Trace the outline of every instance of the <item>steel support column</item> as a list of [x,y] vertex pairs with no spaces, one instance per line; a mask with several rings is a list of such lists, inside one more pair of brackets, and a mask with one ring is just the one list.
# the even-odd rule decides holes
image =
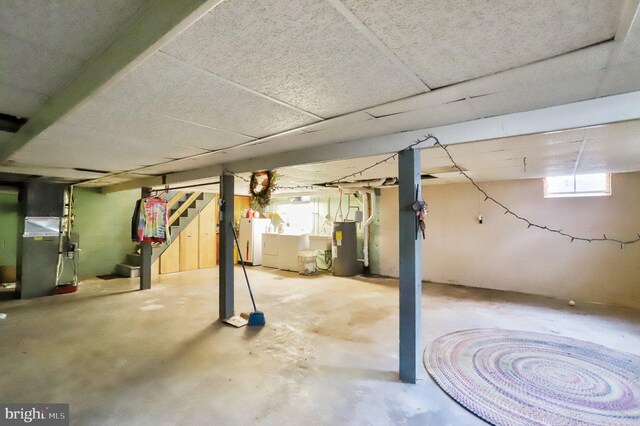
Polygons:
[[234,315],[234,241],[232,233],[232,227],[234,224],[234,175],[224,174],[220,178],[220,207],[219,224],[220,234],[219,248],[220,252],[219,273],[219,314],[221,319],[229,318]]
[[417,236],[416,213],[411,207],[416,200],[416,192],[421,193],[421,171],[419,151],[410,149],[399,153],[399,292],[399,364],[400,379],[407,383],[416,383],[421,369],[421,289],[422,285],[421,278],[421,240]]
[[[151,243],[145,242],[140,242],[140,256],[141,260],[140,267],[140,273],[139,277],[140,281],[139,290],[147,290],[151,288],[151,270],[152,248]],[[141,198],[149,197],[151,194],[151,188],[143,187],[141,190]]]

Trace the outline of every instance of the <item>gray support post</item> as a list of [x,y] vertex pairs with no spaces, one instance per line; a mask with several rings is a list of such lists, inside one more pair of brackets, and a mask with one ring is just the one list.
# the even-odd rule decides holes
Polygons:
[[221,206],[220,204],[219,227],[220,233],[219,248],[220,252],[219,273],[219,313],[220,319],[228,318],[234,315],[234,241],[231,228],[234,224],[234,176],[229,174],[223,174],[220,178]]
[[417,238],[416,215],[412,207],[416,199],[416,187],[421,194],[421,171],[419,151],[410,149],[400,152],[399,157],[399,302],[399,313],[400,317],[399,326],[399,364],[400,379],[407,383],[416,383],[421,364],[421,283],[421,259],[422,255],[421,240]]
[[[146,290],[151,288],[151,268],[152,248],[151,243],[141,242],[140,245],[141,250],[140,254],[141,258],[140,275],[140,290]],[[151,192],[151,188],[143,187],[141,190],[141,196],[142,198],[150,196]]]

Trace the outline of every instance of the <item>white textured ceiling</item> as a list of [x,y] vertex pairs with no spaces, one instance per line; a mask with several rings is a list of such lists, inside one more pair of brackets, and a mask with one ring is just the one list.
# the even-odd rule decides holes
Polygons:
[[402,0],[344,0],[346,6],[431,87],[436,88],[517,67],[562,54],[614,38],[619,16],[619,2],[615,0],[586,1],[582,0],[481,0],[430,0],[424,1]]
[[235,0],[220,5],[163,48],[162,51],[222,77],[309,112],[327,118],[416,94],[425,90],[424,85],[413,82],[402,69],[380,51],[328,2],[312,0],[285,1],[277,0]]
[[213,74],[163,53],[159,51],[125,77],[103,92],[103,96],[115,104],[124,106],[132,110],[142,110],[157,113],[226,131],[254,137],[266,136],[316,121],[317,119],[288,106],[274,102],[228,82]]
[[147,0],[81,0],[49,0],[45,1],[27,0],[3,0],[0,4],[0,52],[2,56],[0,63],[0,112],[21,117],[31,117],[48,98],[61,90],[73,80],[87,60],[105,48],[121,29],[131,24],[132,17],[143,7]]
[[[109,172],[94,184],[105,185],[150,175],[170,173],[295,150],[564,104],[608,95],[640,90],[640,23],[634,22],[627,37],[612,43],[629,2],[616,0],[510,1],[311,0],[263,1],[236,0],[222,2],[149,54],[139,65],[116,77],[12,156],[3,166],[28,173],[78,179],[78,168]],[[101,50],[147,6],[141,1],[90,2],[50,1],[40,10],[17,1],[0,8],[0,51],[0,112],[30,115],[53,94],[64,94],[64,85],[76,76],[85,60]],[[621,144],[602,144],[614,151],[623,146],[628,155],[611,153],[608,160],[596,155],[598,142],[584,147],[584,167],[618,169],[636,164],[633,139]],[[572,143],[557,149],[539,145],[540,155],[531,154],[531,170],[550,172],[567,167],[578,144]],[[517,158],[508,158],[499,153],[477,152],[478,158],[501,165],[477,172],[492,178],[491,170],[499,170],[506,179],[517,175]]]

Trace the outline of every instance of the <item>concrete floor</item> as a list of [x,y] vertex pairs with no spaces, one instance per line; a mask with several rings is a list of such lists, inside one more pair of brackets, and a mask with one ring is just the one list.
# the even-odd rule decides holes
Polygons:
[[[0,302],[0,310],[9,316],[0,322],[0,402],[70,402],[72,425],[188,424],[263,425],[368,424],[464,425],[485,424],[445,395],[426,374],[418,385],[401,384],[397,378],[397,281],[389,279],[348,279],[325,276],[309,277],[257,267],[249,270],[259,305],[268,319],[264,329],[234,328],[217,323],[217,268],[156,277],[152,290],[138,292],[136,280],[86,281],[76,294],[25,301]],[[565,301],[492,291],[425,283],[423,329],[424,345],[443,334],[464,328],[495,327],[554,333],[595,342],[620,350],[640,354],[640,312],[597,306],[568,307]],[[236,311],[248,310],[250,304],[240,270],[236,270]]]

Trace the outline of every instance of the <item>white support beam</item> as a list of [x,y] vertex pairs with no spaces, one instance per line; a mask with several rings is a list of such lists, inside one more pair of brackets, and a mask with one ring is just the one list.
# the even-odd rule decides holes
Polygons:
[[126,28],[108,48],[87,62],[80,74],[66,89],[56,95],[31,117],[25,125],[10,139],[0,146],[0,163],[4,162],[35,137],[75,108],[83,101],[96,94],[108,82],[118,79],[143,61],[162,46],[222,1],[223,0],[156,0],[142,10],[137,18],[130,27]]
[[[416,140],[430,134],[436,135],[443,144],[453,144],[586,127],[636,119],[640,119],[640,92],[633,92],[524,112],[493,117],[454,124],[392,134],[286,152],[224,164],[217,164],[202,168],[165,175],[167,185],[222,175],[225,170],[237,173],[354,158],[397,152]],[[111,192],[141,187],[142,182],[148,185],[148,178],[143,181],[135,180],[105,187],[103,192]]]

